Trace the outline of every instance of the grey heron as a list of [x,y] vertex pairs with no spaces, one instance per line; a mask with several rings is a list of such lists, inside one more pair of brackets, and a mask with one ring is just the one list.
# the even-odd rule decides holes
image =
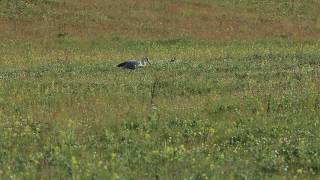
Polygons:
[[117,67],[121,67],[127,69],[131,69],[133,70],[137,68],[138,67],[143,67],[149,64],[150,65],[152,64],[150,63],[148,58],[146,56],[142,61],[136,60],[128,60],[117,65]]

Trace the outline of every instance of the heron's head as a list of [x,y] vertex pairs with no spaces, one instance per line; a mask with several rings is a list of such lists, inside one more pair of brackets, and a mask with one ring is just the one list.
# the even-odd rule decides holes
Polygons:
[[170,62],[175,62],[176,61],[176,57],[172,57],[174,58],[171,58]]
[[146,64],[152,65],[151,64],[148,57],[145,57],[141,60]]

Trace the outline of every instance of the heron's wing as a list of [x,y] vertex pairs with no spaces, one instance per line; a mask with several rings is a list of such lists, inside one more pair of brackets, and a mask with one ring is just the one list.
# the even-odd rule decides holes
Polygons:
[[124,62],[119,64],[118,63],[117,67],[122,67],[126,65],[127,63],[128,62]]
[[117,65],[117,67],[120,67],[128,69],[135,69],[139,64],[139,62],[133,60],[129,60],[129,61],[124,62]]

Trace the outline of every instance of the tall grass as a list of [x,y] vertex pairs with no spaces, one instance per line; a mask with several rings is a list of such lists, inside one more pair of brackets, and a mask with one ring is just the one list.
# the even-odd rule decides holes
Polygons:
[[[47,47],[25,42],[6,42],[2,44],[4,54],[0,76],[0,174],[4,178],[134,178],[224,178],[315,178],[319,176],[319,87],[319,43],[315,41],[299,42],[279,40],[216,42],[189,40],[133,41],[122,39],[98,40],[79,44],[77,39],[60,41]],[[119,70],[115,65],[123,59],[146,55],[152,59],[152,66],[134,71]],[[175,62],[168,62],[173,57],[177,57]]]

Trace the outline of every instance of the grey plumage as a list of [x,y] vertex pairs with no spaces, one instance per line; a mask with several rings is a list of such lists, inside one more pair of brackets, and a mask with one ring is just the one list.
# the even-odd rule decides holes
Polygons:
[[117,67],[119,67],[127,69],[131,69],[133,70],[137,68],[138,67],[143,67],[147,65],[148,64],[150,64],[149,60],[146,56],[142,61],[136,60],[128,60],[117,65]]

